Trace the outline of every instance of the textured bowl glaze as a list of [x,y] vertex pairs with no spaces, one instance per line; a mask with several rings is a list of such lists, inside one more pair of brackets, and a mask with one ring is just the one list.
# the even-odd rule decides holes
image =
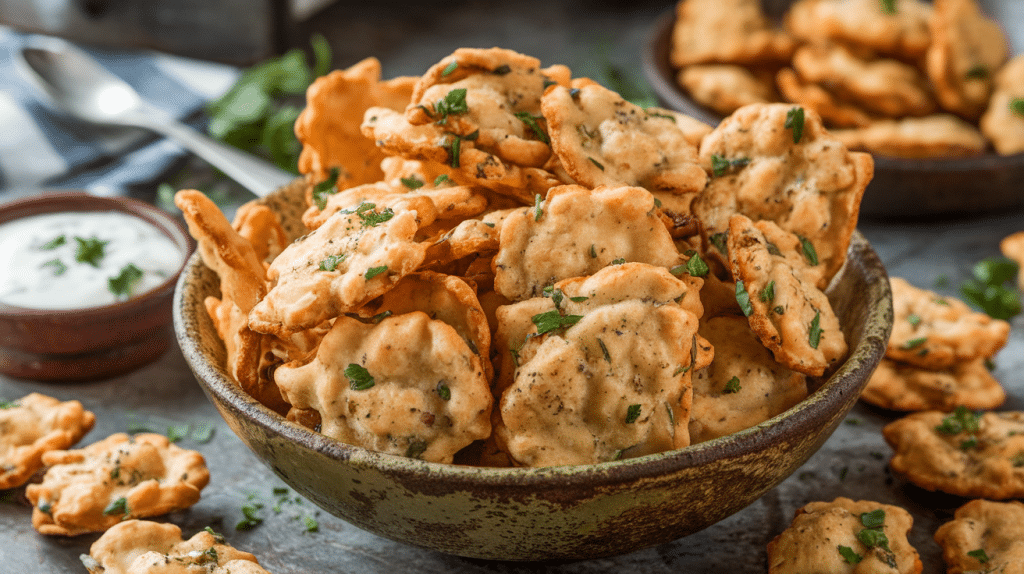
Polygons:
[[[865,193],[860,208],[860,215],[879,219],[926,219],[984,213],[1024,207],[1024,195],[1021,191],[1021,183],[1024,179],[1024,153],[1005,156],[990,152],[976,157],[943,159],[909,159],[875,156],[874,176]],[[663,106],[684,113],[711,125],[717,125],[722,119],[721,115],[694,102],[675,80],[675,72],[669,62],[671,33],[675,18],[674,9],[661,16],[652,27],[642,55],[644,74]],[[781,15],[791,2],[784,0],[762,0],[767,14]],[[1006,22],[1008,26],[1024,26],[1024,22]]]
[[[746,507],[795,471],[825,442],[855,402],[884,351],[892,325],[892,303],[886,271],[865,239],[857,232],[850,247],[848,262],[828,293],[844,327],[851,351],[848,359],[803,402],[765,423],[732,435],[678,450],[597,465],[535,469],[480,468],[440,464],[383,454],[343,444],[283,419],[248,396],[229,378],[223,366],[224,350],[202,303],[206,296],[219,294],[217,277],[195,255],[180,277],[174,303],[175,332],[184,355],[199,382],[231,428],[261,460],[294,489],[329,512],[375,534],[422,547],[466,557],[508,560],[575,559],[621,554],[664,543],[700,530]],[[286,218],[294,233],[301,233],[297,223],[302,187],[277,191],[265,200]]]
[[[67,310],[44,310],[24,308],[0,303],[0,373],[14,377],[41,380],[86,380],[110,377],[127,372],[155,360],[173,343],[171,304],[179,270],[155,288],[129,300],[109,305]],[[167,213],[145,202],[125,197],[100,197],[81,192],[55,192],[24,198],[0,205],[0,224],[33,215],[64,212],[120,211],[137,217],[155,226],[168,236],[183,253],[182,268],[194,248],[194,243],[182,225]]]

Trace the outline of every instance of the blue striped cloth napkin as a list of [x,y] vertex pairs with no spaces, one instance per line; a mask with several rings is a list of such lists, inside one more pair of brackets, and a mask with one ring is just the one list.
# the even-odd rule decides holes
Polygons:
[[[18,65],[19,51],[28,36],[0,25],[0,201],[49,189],[84,189],[99,195],[132,195],[131,190],[156,185],[187,153],[178,145],[141,130],[100,127],[69,118],[50,108]],[[200,130],[206,121],[202,109],[206,103],[224,94],[238,78],[240,70],[226,65],[178,57],[150,51],[104,50],[81,46],[102,65],[138,90],[143,98]]]

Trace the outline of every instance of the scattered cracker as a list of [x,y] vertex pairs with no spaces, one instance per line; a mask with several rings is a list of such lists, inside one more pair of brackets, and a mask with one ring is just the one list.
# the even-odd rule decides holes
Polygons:
[[774,93],[772,75],[764,73],[757,74],[745,67],[731,64],[699,64],[684,67],[677,75],[677,82],[685,88],[696,102],[723,115],[730,114],[742,106],[754,103],[767,103],[777,99]]
[[133,437],[119,433],[79,450],[53,451],[43,454],[43,463],[49,466],[41,484],[30,484],[26,490],[26,496],[33,505],[32,522],[38,532],[48,535],[73,536],[89,532],[103,531],[127,519],[155,516],[187,508],[199,501],[201,489],[209,482],[209,473],[201,453],[176,447],[164,436],[156,434],[140,434]]
[[909,512],[900,507],[865,500],[857,501],[840,497],[831,502],[812,502],[799,509],[791,525],[768,544],[768,574],[807,574],[813,572],[864,572],[894,574],[920,574],[924,568],[918,553],[907,539],[913,524],[913,519]]
[[95,414],[84,409],[78,400],[64,402],[38,393],[31,393],[12,402],[0,401],[0,490],[15,488],[27,482],[33,474],[43,467],[42,457],[47,452],[66,449],[74,445],[94,427]]
[[949,573],[983,572],[998,572],[1008,574],[1019,574],[1024,563],[1024,504],[1018,501],[999,502],[977,499],[968,502],[956,510],[954,519],[940,526],[934,535],[935,541],[942,547],[943,557]]
[[985,136],[991,140],[997,152],[1003,155],[1009,155],[1024,152],[1024,53],[1013,58],[1001,68],[995,78],[995,88],[985,113],[980,120],[980,127]]
[[93,543],[88,554],[84,554],[79,558],[91,574],[149,574],[168,573],[169,566],[176,572],[201,572],[205,574],[267,574],[252,554],[238,550],[225,543],[224,538],[208,529],[200,531],[187,541],[182,540],[180,528],[176,525],[137,520],[127,520],[112,527]]
[[861,108],[847,102],[842,101],[836,96],[821,86],[803,81],[793,68],[783,68],[776,74],[776,83],[785,100],[805,107],[815,111],[829,125],[835,127],[860,127],[868,125],[873,121],[870,115]]
[[760,0],[681,0],[676,5],[676,18],[672,30],[669,59],[674,67],[705,63],[753,64],[787,60],[795,48],[795,42],[789,35],[775,26],[764,14]]
[[951,411],[961,405],[973,409],[991,409],[1003,405],[1007,393],[990,372],[983,358],[957,363],[944,370],[928,370],[883,358],[869,380],[861,396],[864,401],[883,408],[901,411],[917,411],[932,410]]
[[965,497],[1000,499],[1024,497],[1024,412],[988,412],[978,415],[962,407],[952,413],[929,411],[912,413],[883,427],[884,438],[895,451],[890,463],[892,470],[904,476],[913,483],[928,490],[944,492]]
[[893,0],[894,13],[885,13],[885,3],[878,0],[799,0],[790,6],[785,18],[786,29],[797,38],[812,43],[823,43],[827,40],[833,40],[911,61],[923,56],[931,41],[929,19],[932,13],[931,4],[918,0]]
[[927,369],[945,369],[959,362],[992,357],[1008,342],[1010,323],[973,310],[960,300],[954,297],[942,296],[929,290],[919,288],[898,277],[891,277],[894,313],[893,327],[886,353],[889,358]]
[[978,156],[986,150],[988,143],[980,131],[973,125],[956,116],[949,114],[933,114],[925,117],[909,117],[897,120],[883,119],[873,121],[867,125],[856,129],[836,129],[831,133],[850,149],[870,152],[879,155],[901,158],[950,158]]

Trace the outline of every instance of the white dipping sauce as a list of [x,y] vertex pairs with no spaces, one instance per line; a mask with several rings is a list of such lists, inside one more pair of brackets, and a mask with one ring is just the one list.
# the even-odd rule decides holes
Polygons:
[[[106,305],[127,299],[126,295],[115,295],[110,280],[119,276],[129,263],[142,271],[141,277],[129,283],[128,296],[137,296],[162,284],[178,270],[183,261],[183,254],[176,244],[157,227],[137,217],[118,211],[84,211],[45,214],[25,217],[0,225],[0,303],[34,309],[75,309]],[[89,261],[75,260],[81,242],[76,240],[108,242],[102,247],[102,255]]]

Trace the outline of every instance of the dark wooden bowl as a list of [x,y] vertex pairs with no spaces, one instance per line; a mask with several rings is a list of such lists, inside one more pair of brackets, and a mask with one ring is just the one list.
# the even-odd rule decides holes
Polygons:
[[[875,175],[867,188],[860,207],[861,216],[879,219],[925,219],[995,212],[1002,210],[1024,208],[1024,153],[1004,156],[991,152],[977,157],[952,159],[901,159],[875,155]],[[672,10],[661,15],[651,29],[642,56],[644,74],[663,106],[686,114],[714,126],[722,120],[721,115],[694,102],[675,80],[675,72],[669,62],[669,49],[675,14]],[[778,13],[779,6],[765,7],[769,14]]]
[[[30,309],[0,303],[0,372],[13,377],[41,380],[86,380],[110,377],[127,372],[158,358],[174,340],[171,328],[171,302],[179,270],[158,287],[131,299],[113,304],[79,309],[53,310]],[[120,211],[137,217],[157,227],[175,243],[187,259],[194,247],[193,241],[181,224],[167,213],[145,202],[123,197],[100,197],[81,192],[58,192],[29,197],[0,205],[0,224],[33,215],[61,212]]]

